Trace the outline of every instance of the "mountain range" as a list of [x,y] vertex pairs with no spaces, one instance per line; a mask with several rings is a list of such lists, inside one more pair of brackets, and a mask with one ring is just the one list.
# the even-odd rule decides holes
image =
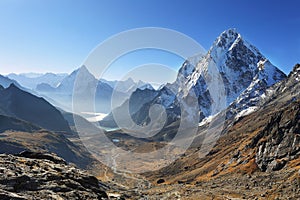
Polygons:
[[[0,76],[0,153],[15,154],[14,156],[0,155],[0,166],[6,166],[8,161],[17,169],[20,165],[26,168],[24,173],[16,173],[12,176],[0,167],[0,171],[12,181],[8,183],[0,179],[0,197],[31,197],[32,192],[37,195],[41,194],[36,191],[41,189],[51,193],[41,196],[46,197],[55,193],[65,197],[63,191],[70,192],[70,188],[76,189],[76,194],[78,198],[88,196],[108,198],[109,195],[132,199],[150,198],[157,199],[294,199],[300,199],[300,64],[296,64],[288,77],[253,45],[248,42],[234,29],[229,29],[220,34],[205,55],[191,57],[184,62],[179,70],[175,82],[166,84],[156,90],[148,83],[135,82],[131,79],[120,81],[97,80],[84,65],[70,74],[28,74]],[[96,123],[90,123],[82,113],[71,113],[74,84],[78,73],[85,82],[84,86],[78,88],[78,94],[88,94],[93,91],[88,85],[96,85],[96,112],[110,113],[98,123],[102,126],[116,129],[103,132],[119,148],[130,152],[141,153],[147,157],[148,153],[164,148],[176,135],[184,116],[189,120],[196,121],[196,136],[182,134],[182,140],[189,140],[192,136],[192,142],[187,151],[165,167],[156,168],[164,164],[165,160],[147,162],[141,158],[136,166],[132,157],[124,158],[118,154],[112,156],[113,169],[109,169],[95,159],[85,147],[81,140],[101,141],[97,135]],[[162,125],[162,130],[148,138],[133,137],[131,133],[136,130],[130,125],[122,129],[114,119],[116,115],[126,123],[129,118],[141,127],[151,124],[150,111],[159,103],[165,110],[166,123],[160,124],[160,120],[152,126]],[[110,190],[99,182],[74,168],[65,175],[64,170],[70,169],[66,163],[72,163],[95,174],[97,178],[105,180],[114,194],[107,194],[102,190]],[[120,172],[117,168],[126,169],[132,166],[151,169],[143,173],[133,175],[126,170]],[[75,117],[86,124],[85,134],[78,135],[74,121]],[[53,187],[54,183],[50,177],[64,177],[56,191]],[[103,144],[94,145],[94,152],[107,151]],[[35,189],[31,189],[23,185],[38,179]],[[114,107],[111,106],[113,92],[118,101]],[[33,162],[37,174],[33,175],[29,169]],[[85,102],[84,96],[79,102],[85,112],[91,111],[84,110]],[[46,165],[51,175],[47,181],[43,178],[47,172]],[[197,106],[185,110],[180,107],[190,108],[194,100]],[[16,181],[24,188],[17,190]],[[161,112],[156,117],[160,119],[165,114]],[[54,153],[63,158],[63,160],[48,153]],[[34,152],[30,153],[18,153],[23,150]],[[84,180],[91,180],[91,184],[87,184]],[[165,154],[166,159],[173,155]],[[204,150],[212,145],[208,152]],[[63,170],[54,173],[57,168]],[[220,132],[216,140],[216,132]]]
[[[54,105],[58,107],[62,108],[67,111],[72,111],[72,99],[74,84],[79,71],[81,72],[84,77],[84,81],[89,83],[91,85],[97,85],[96,94],[96,112],[107,113],[111,111],[111,99],[113,92],[117,100],[116,103],[118,105],[122,103],[126,100],[127,96],[138,88],[143,89],[154,89],[151,85],[142,81],[135,82],[130,78],[126,80],[122,81],[108,81],[104,79],[98,80],[89,72],[85,66],[83,66],[73,71],[71,74],[55,74],[51,73],[41,74],[10,74],[6,77],[2,77],[3,81],[0,80],[3,86],[7,87],[11,83],[17,84],[19,88],[25,88],[32,91],[35,95],[42,96]],[[87,90],[92,90],[89,88],[82,88],[83,92]],[[85,107],[84,98],[82,104],[83,109]],[[89,112],[89,110],[85,110],[85,112]]]
[[12,73],[7,75],[7,77],[11,79],[16,81],[24,87],[33,90],[35,90],[38,85],[41,84],[47,84],[53,87],[55,87],[69,74],[59,74],[49,73],[41,74],[29,73],[17,74]]

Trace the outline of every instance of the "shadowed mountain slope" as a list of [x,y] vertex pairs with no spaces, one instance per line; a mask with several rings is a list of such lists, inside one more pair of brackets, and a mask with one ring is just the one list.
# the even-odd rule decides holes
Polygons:
[[2,115],[10,116],[16,118],[26,121],[46,129],[53,131],[60,131],[69,132],[70,130],[67,122],[58,110],[45,100],[42,98],[37,97],[31,94],[20,89],[13,84],[12,84],[7,88],[0,91],[0,110]]

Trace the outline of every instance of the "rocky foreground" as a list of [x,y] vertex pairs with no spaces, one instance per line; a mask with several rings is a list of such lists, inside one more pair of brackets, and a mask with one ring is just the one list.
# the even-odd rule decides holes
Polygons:
[[66,164],[64,160],[52,154],[45,154],[26,152],[16,155],[12,155],[0,154],[0,199],[3,200],[9,199],[18,200],[45,199],[86,199],[84,200],[93,199],[108,199],[108,194],[104,191],[108,189],[108,187],[100,182],[95,177],[88,174],[88,173],[78,169],[74,166]]

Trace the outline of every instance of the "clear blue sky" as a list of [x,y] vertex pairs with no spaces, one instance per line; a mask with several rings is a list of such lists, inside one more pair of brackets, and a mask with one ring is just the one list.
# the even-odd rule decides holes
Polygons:
[[[296,62],[300,62],[300,17],[299,12],[300,2],[296,0],[288,0],[284,1],[276,0],[265,1],[257,0],[246,1],[236,0],[219,1],[213,0],[202,1],[166,0],[97,0],[93,1],[89,0],[0,0],[0,74],[6,74],[12,72],[44,72],[48,71],[59,72],[70,72],[80,66],[91,50],[104,40],[113,35],[129,29],[143,27],[162,27],[177,30],[193,38],[208,49],[216,37],[224,30],[232,27],[236,28],[246,39],[260,49],[263,54],[284,71],[288,73]],[[162,63],[171,65],[178,70],[181,61],[176,58],[166,62],[166,58],[173,56],[154,56],[146,61],[158,61],[162,58]]]

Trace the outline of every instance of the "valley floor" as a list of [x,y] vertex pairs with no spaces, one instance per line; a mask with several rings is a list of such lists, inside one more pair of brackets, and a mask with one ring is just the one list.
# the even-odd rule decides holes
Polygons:
[[283,170],[279,172],[265,173],[258,172],[250,175],[233,174],[220,177],[206,181],[200,181],[196,183],[184,183],[152,185],[150,188],[139,188],[129,189],[125,191],[119,190],[110,191],[116,196],[121,196],[127,199],[138,200],[173,200],[177,199],[186,200],[230,200],[247,199],[252,200],[267,199],[286,200],[286,199],[295,200],[300,199],[300,178],[298,170]]
[[[261,173],[255,173],[251,175],[230,175],[221,177],[207,181],[198,182],[195,184],[181,183],[183,184],[161,185],[155,186],[147,190],[143,191],[142,195],[147,199],[176,199],[193,200],[218,199],[222,200],[227,199],[283,199],[281,200],[290,199],[300,199],[300,178],[298,172],[295,170],[283,170],[279,172],[263,174]],[[132,199],[141,199],[132,197]]]

